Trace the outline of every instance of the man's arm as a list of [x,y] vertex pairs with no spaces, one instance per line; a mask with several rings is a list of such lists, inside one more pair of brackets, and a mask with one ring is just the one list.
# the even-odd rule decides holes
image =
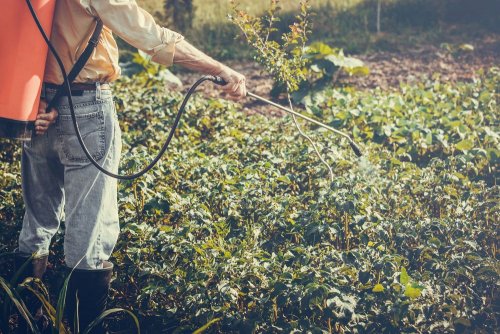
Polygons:
[[75,0],[80,2],[86,9],[91,14],[99,17],[107,27],[130,44],[150,55],[152,61],[169,67],[174,63],[202,73],[221,76],[228,84],[222,89],[236,97],[242,97],[246,96],[245,77],[233,70],[208,56],[190,44],[179,34],[166,28],[159,26],[151,15],[141,8],[132,0]]

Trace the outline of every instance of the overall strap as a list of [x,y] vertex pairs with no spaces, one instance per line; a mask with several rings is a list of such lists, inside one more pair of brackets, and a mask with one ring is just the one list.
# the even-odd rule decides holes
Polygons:
[[103,22],[98,18],[95,29],[85,49],[78,59],[69,73],[66,79],[62,85],[60,85],[56,93],[53,98],[48,105],[46,110],[47,112],[55,106],[59,99],[64,93],[69,94],[66,90],[66,83],[67,81],[71,84],[73,82],[84,67],[98,43],[98,40],[103,28]]

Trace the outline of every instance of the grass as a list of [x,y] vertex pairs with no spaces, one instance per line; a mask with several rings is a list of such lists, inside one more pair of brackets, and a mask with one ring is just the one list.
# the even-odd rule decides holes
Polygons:
[[[37,327],[37,322],[29,310],[25,303],[26,296],[32,294],[34,298],[39,300],[44,313],[50,320],[50,325],[54,333],[64,334],[68,334],[69,330],[63,320],[63,315],[66,311],[67,292],[70,278],[74,269],[65,277],[64,282],[57,296],[57,302],[52,303],[48,289],[40,279],[31,277],[27,277],[21,280],[22,274],[30,264],[31,260],[35,258],[38,254],[32,254],[18,270],[14,272],[12,277],[9,281],[0,276],[0,308],[4,309],[0,317],[0,333],[10,333],[9,326],[14,308],[19,317],[24,318],[30,330],[30,333],[40,333],[41,329]],[[85,328],[75,330],[75,334],[83,333],[86,334],[101,323],[107,318],[118,313],[123,313],[132,319],[138,334],[140,330],[139,320],[136,315],[128,310],[120,308],[113,308],[104,311]],[[4,258],[15,255],[13,253],[0,253],[0,257]]]

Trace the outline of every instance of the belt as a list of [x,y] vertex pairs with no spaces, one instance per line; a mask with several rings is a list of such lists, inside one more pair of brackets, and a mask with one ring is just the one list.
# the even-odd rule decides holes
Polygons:
[[[72,83],[71,85],[70,83],[71,91],[72,95],[80,95],[85,91],[93,91],[97,90],[97,87],[98,83]],[[47,89],[56,91],[58,90],[60,86],[56,84],[50,83],[43,83],[44,90],[45,89]],[[110,84],[104,83],[100,83],[99,85],[101,90],[110,90],[111,88]],[[64,97],[67,94],[63,94]]]

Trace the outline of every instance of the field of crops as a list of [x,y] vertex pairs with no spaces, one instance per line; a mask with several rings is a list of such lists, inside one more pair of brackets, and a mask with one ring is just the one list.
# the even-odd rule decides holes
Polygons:
[[[428,333],[470,332],[492,333],[498,330],[498,277],[500,270],[498,250],[499,186],[499,70],[493,68],[472,83],[448,84],[437,79],[392,91],[372,90],[328,89],[305,112],[353,135],[366,154],[357,159],[345,141],[328,132],[303,124],[333,168],[335,179],[331,182],[326,168],[313,153],[309,143],[300,136],[289,117],[275,118],[241,112],[237,104],[197,96],[188,108],[166,157],[154,171],[135,182],[121,183],[119,197],[122,233],[112,260],[117,264],[111,303],[139,314],[144,333],[188,333],[205,325],[207,332],[276,333]],[[182,95],[163,91],[161,77],[144,73],[131,79],[125,77],[115,85],[118,113],[124,134],[123,171],[143,165],[148,156],[158,150]],[[23,214],[19,167],[19,146],[2,140],[0,167],[0,243],[2,252],[13,250]],[[62,234],[58,234],[51,256],[54,270],[62,264]]]

